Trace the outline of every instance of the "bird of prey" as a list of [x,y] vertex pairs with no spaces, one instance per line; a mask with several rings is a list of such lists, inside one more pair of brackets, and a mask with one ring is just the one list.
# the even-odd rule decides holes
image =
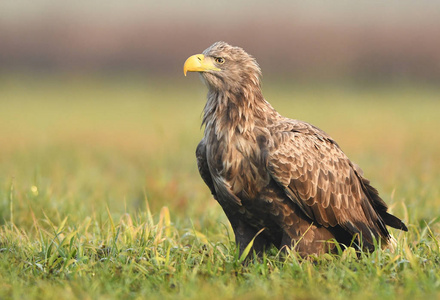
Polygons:
[[259,254],[272,244],[279,249],[286,247],[293,249],[302,256],[337,252],[336,241],[341,244],[372,252],[380,241],[383,246],[390,243],[392,239],[386,225],[406,231],[407,227],[400,219],[388,213],[386,203],[380,198],[376,189],[372,187],[358,166],[351,162],[335,141],[323,131],[308,123],[282,116],[264,99],[261,89],[261,70],[255,59],[241,48],[222,42],[216,42],[200,54],[190,56],[184,64],[184,72],[199,72],[202,80],[208,87],[207,101],[203,113],[204,135],[196,150],[198,168],[202,178],[224,211],[231,224],[241,254],[253,239],[252,250]]

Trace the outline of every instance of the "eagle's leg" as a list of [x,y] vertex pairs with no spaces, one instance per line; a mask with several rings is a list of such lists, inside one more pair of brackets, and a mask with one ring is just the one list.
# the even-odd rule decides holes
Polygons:
[[255,238],[251,250],[249,251],[248,258],[252,256],[254,252],[259,255],[263,253],[265,249],[267,249],[270,243],[260,232],[257,237],[258,230],[240,219],[239,215],[235,213],[232,213],[232,210],[226,209],[222,206],[223,209],[231,224],[232,228],[234,232],[236,244],[239,248],[239,253],[240,258],[246,248],[255,236]]
[[317,227],[313,225],[309,225],[309,227],[303,227],[304,230],[298,232],[298,228],[289,227],[285,228],[282,239],[281,244],[279,248],[288,247],[297,252],[300,256],[305,257],[312,254],[320,255],[324,253],[333,253],[337,250],[333,241],[335,237],[327,228],[321,226]]
[[254,239],[251,250],[249,252],[248,257],[252,256],[254,252],[258,255],[262,254],[268,247],[270,243],[263,235],[262,233],[258,234],[258,230],[246,223],[238,219],[237,226],[233,227],[236,243],[239,248],[240,258],[243,253],[245,249],[249,244]]
[[239,219],[238,225],[234,230],[235,237],[235,241],[240,250],[240,257],[246,248],[255,236],[255,239],[252,245],[251,251],[249,251],[249,256],[255,251],[256,254],[260,254],[264,252],[264,251],[270,244],[262,234],[258,234],[258,230],[246,223],[240,220]]

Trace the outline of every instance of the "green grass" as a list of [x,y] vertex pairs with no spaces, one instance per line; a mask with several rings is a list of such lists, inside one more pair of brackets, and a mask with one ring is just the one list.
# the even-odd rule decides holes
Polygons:
[[350,249],[338,256],[325,256],[303,261],[291,253],[286,258],[273,249],[258,261],[241,265],[233,240],[233,233],[219,205],[213,199],[197,173],[194,151],[202,133],[200,126],[205,90],[194,76],[169,82],[134,76],[109,78],[72,76],[0,76],[0,299],[133,299],[137,298],[166,299],[184,298],[189,299],[257,299],[268,298],[305,299],[440,298],[440,227],[439,223],[440,187],[440,90],[431,87],[402,85],[389,87],[356,88],[342,85],[291,85],[265,81],[264,90],[267,99],[284,115],[311,122],[331,134],[350,157],[364,169],[365,176],[371,180],[395,214],[403,218],[410,230],[405,234],[392,230],[399,244],[394,254],[387,250],[362,255],[358,260]]

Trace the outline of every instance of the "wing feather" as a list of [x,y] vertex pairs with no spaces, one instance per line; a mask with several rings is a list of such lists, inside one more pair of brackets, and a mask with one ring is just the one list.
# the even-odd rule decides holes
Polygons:
[[[389,234],[382,219],[374,207],[373,200],[364,192],[362,178],[359,174],[358,167],[353,165],[336,143],[326,133],[307,123],[294,120],[288,120],[270,129],[276,146],[269,151],[268,162],[268,168],[272,177],[284,190],[290,199],[297,204],[308,217],[319,224],[326,227],[339,225],[352,234],[360,233],[367,238],[368,242],[372,242],[371,233],[377,238],[381,236],[388,239]],[[385,203],[381,200],[377,205],[386,207]]]
[[215,199],[217,199],[217,195],[215,189],[212,177],[210,173],[207,161],[206,154],[206,145],[204,140],[202,138],[202,140],[198,145],[196,149],[196,152],[197,164],[200,175],[205,183],[209,188],[211,192]]
[[210,172],[206,156],[206,147],[205,140],[202,140],[197,147],[196,152],[197,163],[199,172],[206,185],[208,186],[212,194],[216,200],[227,200],[241,207],[241,201],[231,190],[230,184],[225,181],[222,177],[218,176],[213,176]]

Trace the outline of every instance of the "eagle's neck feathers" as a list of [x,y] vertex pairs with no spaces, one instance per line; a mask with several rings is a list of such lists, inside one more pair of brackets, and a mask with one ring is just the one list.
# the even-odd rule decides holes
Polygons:
[[218,91],[211,88],[208,93],[208,99],[204,109],[202,125],[205,124],[205,135],[211,136],[214,133],[218,140],[223,139],[230,141],[233,136],[238,135],[248,136],[252,134],[254,128],[260,124],[271,124],[277,113],[269,103],[264,99],[258,82],[253,82],[235,91]]

